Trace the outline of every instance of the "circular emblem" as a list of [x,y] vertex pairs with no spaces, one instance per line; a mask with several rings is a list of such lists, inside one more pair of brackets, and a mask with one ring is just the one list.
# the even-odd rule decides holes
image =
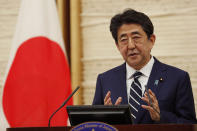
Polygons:
[[87,122],[85,123],[84,123],[77,125],[70,130],[72,131],[119,131],[114,127],[112,126],[102,122]]

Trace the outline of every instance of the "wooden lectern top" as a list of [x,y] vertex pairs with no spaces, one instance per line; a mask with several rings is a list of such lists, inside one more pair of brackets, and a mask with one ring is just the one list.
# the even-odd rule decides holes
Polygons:
[[[197,131],[197,124],[144,124],[140,125],[112,125],[120,131],[129,131],[127,130],[136,131]],[[72,127],[41,127],[22,127],[18,128],[7,128],[6,131],[69,131]]]

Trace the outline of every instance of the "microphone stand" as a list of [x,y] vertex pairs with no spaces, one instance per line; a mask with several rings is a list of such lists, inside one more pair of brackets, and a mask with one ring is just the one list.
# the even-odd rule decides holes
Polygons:
[[63,107],[65,106],[65,105],[75,93],[80,87],[79,85],[72,93],[63,103],[54,113],[50,116],[48,124],[48,127],[50,127],[50,122],[52,118],[55,114],[57,112]]

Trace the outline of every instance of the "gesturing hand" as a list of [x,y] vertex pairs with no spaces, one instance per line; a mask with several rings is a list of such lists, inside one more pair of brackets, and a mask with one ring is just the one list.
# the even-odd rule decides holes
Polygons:
[[[113,105],[111,99],[111,93],[112,92],[108,91],[104,99],[104,105]],[[118,97],[118,98],[115,103],[115,105],[119,105],[122,101],[122,97]]]
[[149,89],[148,91],[150,95],[150,98],[152,102],[152,106],[149,100],[147,92],[144,94],[144,97],[142,97],[142,100],[146,102],[148,105],[149,106],[145,105],[142,105],[142,108],[147,109],[149,112],[152,120],[156,121],[160,121],[160,110],[159,106],[158,101],[154,93]]

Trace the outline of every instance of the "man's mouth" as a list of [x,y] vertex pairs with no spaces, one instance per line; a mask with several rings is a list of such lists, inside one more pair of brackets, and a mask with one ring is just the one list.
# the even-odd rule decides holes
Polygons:
[[129,56],[136,56],[138,54],[136,53],[130,53]]

